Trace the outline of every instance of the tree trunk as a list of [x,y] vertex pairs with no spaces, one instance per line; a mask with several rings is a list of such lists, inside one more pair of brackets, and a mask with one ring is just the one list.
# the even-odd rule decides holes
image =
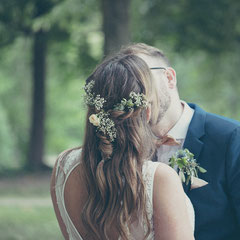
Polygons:
[[46,67],[47,41],[47,34],[40,30],[34,34],[33,51],[32,49],[33,57],[32,61],[33,67],[33,87],[32,108],[30,136],[29,150],[28,161],[28,169],[33,170],[41,170],[44,166],[43,162],[44,148],[44,131],[45,109],[45,89]]
[[105,39],[104,46],[104,53],[105,55],[118,51],[121,47],[122,46],[128,44],[130,40],[129,25],[129,14],[130,0],[102,0],[103,25],[103,30]]

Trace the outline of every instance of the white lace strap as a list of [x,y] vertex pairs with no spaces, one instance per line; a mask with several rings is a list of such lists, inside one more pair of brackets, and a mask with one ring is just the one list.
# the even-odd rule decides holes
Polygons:
[[[147,199],[146,204],[146,209],[149,221],[150,221],[151,231],[150,235],[148,237],[149,240],[152,239],[150,240],[154,239],[153,220],[153,188],[154,178],[155,172],[159,164],[158,162],[146,161],[143,166],[143,176],[146,188]],[[145,223],[144,225],[144,230],[145,234],[147,232],[146,225]]]
[[144,163],[143,168],[143,173],[144,179],[146,183],[147,191],[148,196],[151,198],[151,204],[152,206],[153,189],[154,178],[155,172],[160,163],[158,162],[156,162],[148,161]]
[[80,165],[80,161],[81,149],[76,149],[78,150],[72,150],[72,151],[68,153],[64,152],[59,155],[58,160],[56,167],[56,172],[55,191],[56,195],[57,203],[61,216],[62,219],[66,227],[69,237],[70,240],[82,240],[81,236],[80,235],[71,220],[70,217],[67,212],[64,199],[64,193],[65,185],[69,176],[76,166]]

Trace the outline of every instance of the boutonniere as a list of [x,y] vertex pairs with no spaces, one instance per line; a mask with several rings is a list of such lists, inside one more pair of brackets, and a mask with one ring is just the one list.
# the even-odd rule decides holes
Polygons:
[[187,149],[182,149],[178,151],[169,159],[169,164],[173,169],[176,165],[179,169],[179,176],[182,182],[186,183],[188,186],[189,180],[191,183],[191,189],[192,189],[204,186],[205,185],[209,183],[199,178],[198,177],[198,171],[202,173],[208,172],[197,163],[193,153],[192,153]]

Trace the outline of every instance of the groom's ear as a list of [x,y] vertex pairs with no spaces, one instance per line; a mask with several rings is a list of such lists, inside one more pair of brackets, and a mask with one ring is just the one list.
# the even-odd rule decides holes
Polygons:
[[176,73],[174,69],[170,67],[167,68],[165,73],[168,80],[168,85],[170,89],[174,89],[176,87],[177,83]]

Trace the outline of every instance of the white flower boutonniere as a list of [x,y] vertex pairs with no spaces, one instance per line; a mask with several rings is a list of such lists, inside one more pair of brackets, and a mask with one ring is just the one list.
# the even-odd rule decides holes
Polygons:
[[198,177],[198,171],[202,173],[206,173],[207,171],[198,164],[194,158],[194,154],[193,154],[187,149],[182,149],[178,151],[169,159],[169,164],[173,169],[176,165],[179,169],[179,176],[182,182],[186,182],[187,186],[190,180],[191,184],[191,189],[192,189],[204,186],[205,185],[209,183],[199,178]]

